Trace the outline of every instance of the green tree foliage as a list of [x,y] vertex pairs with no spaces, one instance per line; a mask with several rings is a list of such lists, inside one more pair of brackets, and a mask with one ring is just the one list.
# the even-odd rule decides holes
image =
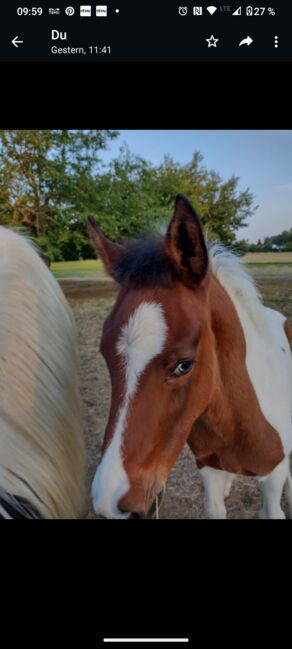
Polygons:
[[107,173],[97,179],[97,193],[93,213],[106,234],[115,239],[131,236],[156,225],[157,226],[168,220],[172,210],[176,193],[184,193],[196,208],[206,231],[210,237],[220,239],[224,244],[235,244],[237,230],[246,225],[246,219],[254,213],[253,197],[248,189],[240,192],[238,188],[239,179],[234,176],[227,181],[223,181],[219,174],[206,169],[202,163],[202,155],[196,151],[191,162],[185,165],[180,165],[167,156],[161,165],[155,167],[140,157],[134,156],[126,148],[121,151],[120,157],[112,162]]
[[165,226],[172,212],[176,193],[184,193],[195,206],[208,235],[230,245],[235,244],[238,229],[245,226],[247,219],[254,213],[253,197],[249,190],[240,191],[238,187],[239,179],[234,176],[224,181],[217,172],[206,170],[201,154],[196,152],[189,164],[181,165],[167,155],[159,166],[155,166],[142,158],[131,154],[126,147],[122,148],[120,155],[105,168],[100,163],[99,154],[116,134],[112,131],[51,131],[0,131],[0,223],[29,229],[41,248],[54,260],[85,258],[94,254],[88,240],[86,229],[86,218],[91,212],[105,233],[115,240],[136,236],[144,231]]
[[250,252],[259,252],[282,251],[292,251],[292,228],[281,233],[270,237],[266,237],[263,242],[260,240],[258,240],[257,244],[250,244],[248,248]]
[[234,243],[232,247],[234,251],[238,253],[241,257],[241,255],[245,255],[248,251],[249,253],[249,244],[246,240],[242,239],[242,240],[237,241]]
[[37,241],[39,246],[48,253],[52,260],[62,259],[68,257],[68,249],[71,248],[71,258],[77,258],[80,251],[87,241],[85,230],[77,225],[79,217],[78,208],[82,202],[84,178],[91,177],[100,166],[99,153],[117,133],[113,131],[49,130],[0,130],[0,223],[18,227],[26,227]]

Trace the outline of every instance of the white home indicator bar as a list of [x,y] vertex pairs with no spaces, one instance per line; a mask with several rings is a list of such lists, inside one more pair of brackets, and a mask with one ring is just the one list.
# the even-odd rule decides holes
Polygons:
[[116,643],[120,642],[121,643],[133,642],[131,643],[140,642],[144,642],[154,643],[163,642],[165,643],[170,642],[185,643],[189,642],[189,638],[104,638],[103,641],[105,642]]

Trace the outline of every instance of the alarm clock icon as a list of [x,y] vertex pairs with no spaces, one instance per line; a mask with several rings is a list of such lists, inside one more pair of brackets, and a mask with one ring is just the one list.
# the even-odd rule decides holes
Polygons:
[[187,15],[188,11],[188,9],[185,5],[184,7],[179,7],[178,10],[179,15],[183,16]]

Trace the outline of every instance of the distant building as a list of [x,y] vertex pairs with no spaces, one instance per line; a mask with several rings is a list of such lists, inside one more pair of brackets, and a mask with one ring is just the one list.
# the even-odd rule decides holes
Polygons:
[[281,245],[272,244],[272,251],[277,252],[283,251],[285,248],[285,246]]

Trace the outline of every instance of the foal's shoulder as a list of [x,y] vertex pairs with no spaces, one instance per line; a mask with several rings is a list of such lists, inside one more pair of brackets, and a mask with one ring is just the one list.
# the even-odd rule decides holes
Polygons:
[[292,344],[292,328],[288,320],[284,314],[276,310],[269,307],[265,307],[265,311],[268,322],[270,326],[269,329],[271,333],[271,329],[275,335],[279,334],[282,338],[284,336],[287,338],[290,345]]

